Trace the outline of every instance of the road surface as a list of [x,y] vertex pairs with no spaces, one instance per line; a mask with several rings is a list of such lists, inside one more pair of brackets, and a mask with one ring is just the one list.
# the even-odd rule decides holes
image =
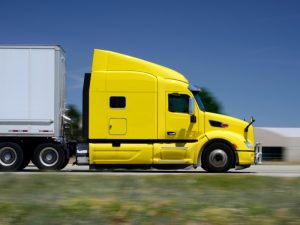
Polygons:
[[[68,166],[61,171],[57,172],[50,172],[48,173],[67,174],[72,174],[89,175],[93,174],[106,175],[134,175],[138,176],[151,175],[159,175],[168,174],[172,175],[185,174],[215,175],[211,173],[207,173],[200,168],[195,169],[191,168],[186,169],[182,170],[154,170],[156,169],[148,170],[122,170],[118,169],[114,170],[110,170],[90,171],[88,166],[78,166],[69,164]],[[278,165],[254,165],[249,168],[242,170],[236,170],[232,169],[225,175],[254,175],[261,176],[284,177],[300,177],[300,165],[288,165],[280,164]],[[36,174],[42,172],[32,165],[27,166],[23,171],[15,173],[22,174]]]

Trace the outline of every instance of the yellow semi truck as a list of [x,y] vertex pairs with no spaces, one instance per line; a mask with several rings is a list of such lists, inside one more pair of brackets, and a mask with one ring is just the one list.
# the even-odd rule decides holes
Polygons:
[[201,90],[197,86],[193,86],[182,74],[168,68],[146,61],[118,53],[95,49],[91,73],[85,75],[83,90],[83,116],[82,120],[85,143],[72,144],[65,137],[65,125],[68,118],[64,115],[65,109],[65,52],[61,46],[34,46],[16,45],[12,46],[0,46],[0,100],[1,104],[0,117],[0,171],[12,171],[24,169],[31,160],[40,170],[60,170],[67,165],[71,156],[75,155],[77,165],[88,165],[92,168],[143,168],[178,169],[191,166],[195,168],[199,166],[209,172],[225,172],[232,168],[245,168],[261,161],[261,145],[255,145],[252,124],[254,120],[247,122],[223,115],[206,112],[199,94]]
[[249,123],[229,116],[206,112],[199,94],[201,90],[196,86],[191,85],[187,79],[181,74],[168,68],[143,60],[114,52],[101,50],[95,50],[93,59],[92,72],[85,75],[83,94],[83,130],[87,143],[77,145],[76,160],[77,165],[88,165],[92,168],[143,168],[176,169],[191,166],[195,168],[199,166],[209,172],[225,172],[232,168],[246,168],[261,161],[261,145],[255,145],[253,126],[254,118]]

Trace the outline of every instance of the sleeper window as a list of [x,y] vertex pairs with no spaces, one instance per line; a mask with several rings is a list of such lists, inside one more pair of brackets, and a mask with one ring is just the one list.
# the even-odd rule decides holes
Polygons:
[[125,108],[126,106],[126,98],[121,96],[113,96],[115,97],[110,97],[110,107],[113,108]]

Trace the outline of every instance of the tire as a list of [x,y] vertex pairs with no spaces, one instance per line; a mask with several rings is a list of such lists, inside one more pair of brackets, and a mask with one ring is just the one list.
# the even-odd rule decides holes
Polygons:
[[201,158],[201,167],[208,172],[215,172],[213,173],[220,172],[227,172],[232,166],[234,162],[234,154],[231,148],[227,145],[223,143],[213,143],[205,148]]
[[[65,168],[68,164],[70,159],[70,158],[66,156],[64,161],[60,168],[61,169]],[[65,154],[66,154],[66,153],[65,152]]]
[[22,170],[29,165],[29,164],[31,157],[28,155],[24,154],[22,163],[20,167],[17,169],[21,171]]
[[41,144],[37,146],[33,153],[32,162],[41,170],[60,170],[62,167],[65,161],[66,156],[65,152],[62,147],[58,144],[48,143],[44,144]]
[[16,171],[20,168],[23,161],[23,157],[24,157],[22,148],[17,144],[15,143],[8,142],[4,143],[0,143],[0,170],[5,171]]

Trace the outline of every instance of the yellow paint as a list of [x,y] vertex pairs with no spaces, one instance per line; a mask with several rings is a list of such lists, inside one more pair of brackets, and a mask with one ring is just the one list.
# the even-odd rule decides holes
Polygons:
[[126,135],[127,131],[127,119],[125,118],[111,118],[109,121],[109,135]]
[[148,144],[123,144],[119,147],[113,147],[112,144],[89,144],[90,164],[151,164],[152,160],[153,150],[153,146]]
[[[223,140],[236,147],[236,150],[254,150],[253,147],[249,149],[245,143],[246,141],[254,145],[253,127],[251,126],[245,135],[244,130],[248,123],[238,119],[222,115],[202,111],[195,102],[194,116],[198,119],[196,123],[191,123],[191,114],[170,112],[168,96],[173,94],[184,95],[194,99],[192,92],[188,88],[190,82],[181,74],[168,68],[136,58],[113,52],[95,49],[93,61],[89,97],[89,150],[90,164],[174,164],[197,165],[202,148],[210,141],[217,140]],[[238,162],[242,165],[252,164],[254,159],[254,152],[237,152]],[[119,97],[126,97],[126,106],[122,108],[110,108],[110,97]],[[94,139],[115,141],[126,140],[135,140],[140,143],[121,143],[120,147],[115,147],[111,144],[93,143]],[[209,120],[220,121],[229,125],[224,128],[210,126]],[[164,143],[164,140],[177,140],[184,139],[197,140],[192,143],[187,142],[181,143]]]
[[239,165],[246,165],[253,164],[254,162],[254,153],[252,152],[244,152],[238,151]]

